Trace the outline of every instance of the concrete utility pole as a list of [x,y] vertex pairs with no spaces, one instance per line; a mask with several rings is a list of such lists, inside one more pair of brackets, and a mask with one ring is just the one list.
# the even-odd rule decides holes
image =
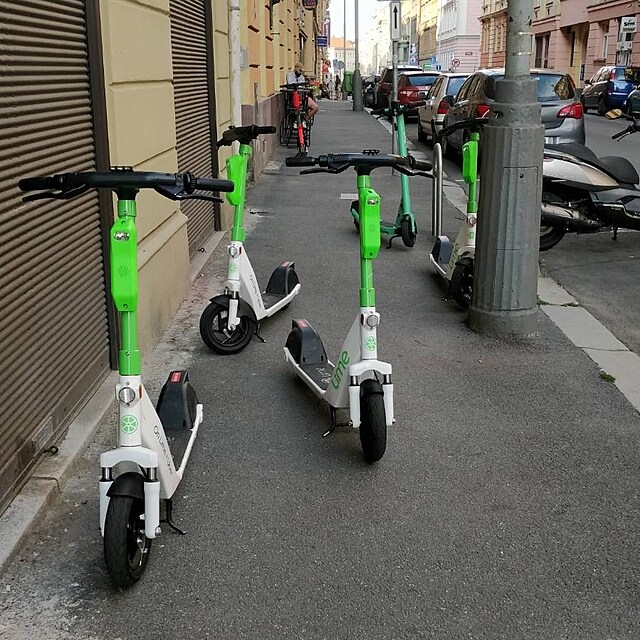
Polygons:
[[544,129],[541,123],[541,109],[538,101],[536,80],[530,77],[533,0],[509,0],[505,79],[496,83],[496,99],[488,122],[481,135],[481,180],[473,291],[468,322],[470,327],[480,333],[501,337],[513,336],[526,337],[535,333],[537,320],[537,287]]
[[363,111],[362,79],[359,64],[359,29],[358,0],[355,0],[355,47],[354,51],[355,59],[354,72],[352,85],[353,105],[353,111]]

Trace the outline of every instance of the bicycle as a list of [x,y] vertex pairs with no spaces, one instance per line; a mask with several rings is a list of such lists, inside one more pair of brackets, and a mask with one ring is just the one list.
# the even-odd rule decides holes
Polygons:
[[[116,167],[107,172],[68,173],[20,180],[17,186],[23,191],[41,191],[22,197],[25,202],[43,199],[69,200],[92,189],[108,189],[117,196],[117,217],[111,229],[109,257],[111,292],[115,307],[120,314],[119,349],[119,380],[114,391],[118,402],[117,447],[100,455],[99,510],[100,529],[104,540],[104,554],[106,567],[115,588],[127,588],[140,579],[146,568],[153,540],[160,534],[160,500],[165,502],[165,521],[172,529],[184,534],[172,521],[172,497],[181,480],[203,417],[203,409],[185,371],[172,371],[161,391],[155,408],[142,382],[142,366],[137,331],[138,279],[136,213],[136,195],[140,189],[152,189],[170,200],[198,199],[221,202],[220,197],[195,193],[195,191],[231,192],[235,188],[232,181],[197,177],[190,173],[176,174],[133,171],[131,167]],[[173,463],[179,454],[180,464]],[[165,430],[172,436],[168,439]]]
[[281,90],[284,96],[285,111],[280,130],[280,145],[288,147],[294,135],[298,151],[298,156],[305,156],[310,146],[311,130],[313,119],[307,116],[307,99],[312,93],[311,89],[297,84],[281,85]]

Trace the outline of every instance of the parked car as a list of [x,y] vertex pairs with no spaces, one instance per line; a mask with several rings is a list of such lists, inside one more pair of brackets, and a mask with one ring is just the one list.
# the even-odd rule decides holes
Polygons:
[[[392,92],[393,80],[393,67],[387,67],[382,71],[379,84],[375,87],[374,94],[375,104],[376,108],[384,108],[388,106],[389,102],[389,98]],[[406,71],[422,71],[421,67],[413,65],[398,65],[398,75]]]
[[[434,71],[406,71],[398,75],[398,99],[401,104],[406,104],[420,100],[420,94],[424,96],[431,86],[440,76],[440,72]],[[417,108],[405,111],[405,117],[417,116]]]
[[418,96],[419,100],[425,99],[427,105],[418,108],[418,139],[423,142],[427,142],[432,139],[432,122],[438,132],[441,128],[444,118],[451,105],[451,98],[454,99],[465,80],[469,77],[470,73],[441,73],[429,89],[424,97]]
[[609,109],[619,108],[626,112],[628,108],[628,96],[640,82],[640,67],[616,65],[608,65],[600,68],[585,84],[581,99],[585,112],[595,107],[599,115],[604,115]]
[[[538,100],[541,104],[541,116],[545,129],[545,144],[554,144],[571,142],[584,144],[585,140],[584,111],[582,105],[576,96],[575,84],[569,75],[555,70],[533,69],[530,75],[537,80],[537,92]],[[485,69],[473,73],[462,85],[455,101],[444,117],[443,127],[468,118],[487,116],[495,99],[496,82],[504,77],[504,69]],[[468,130],[459,130],[441,142],[443,153],[451,158],[458,154],[468,137]]]

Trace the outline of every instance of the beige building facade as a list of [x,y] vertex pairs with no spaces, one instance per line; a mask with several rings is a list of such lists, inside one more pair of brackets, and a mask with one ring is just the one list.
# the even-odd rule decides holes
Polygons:
[[[112,166],[129,166],[135,169],[223,176],[230,148],[216,149],[216,141],[233,121],[233,55],[229,0],[60,0],[56,3],[0,3],[3,37],[0,41],[0,228],[0,341],[5,365],[0,377],[3,388],[29,386],[31,401],[9,401],[0,406],[0,514],[27,478],[42,452],[58,440],[117,363],[118,319],[109,294],[108,231],[115,217],[114,200],[109,193],[90,192],[72,200],[24,203],[16,184],[21,177],[77,171],[107,170]],[[192,259],[217,231],[229,229],[232,216],[230,206],[197,201],[178,204],[149,191],[138,195],[139,337],[143,354],[155,344],[188,292]],[[327,4],[325,0],[235,0],[240,3],[241,31],[240,70],[242,115],[245,123],[278,124],[278,87],[297,58],[315,72],[322,53],[316,46]],[[267,160],[273,141],[256,143],[256,171]]]

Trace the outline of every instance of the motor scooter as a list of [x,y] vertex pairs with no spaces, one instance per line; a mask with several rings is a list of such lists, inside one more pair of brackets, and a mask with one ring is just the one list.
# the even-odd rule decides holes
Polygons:
[[[631,162],[625,158],[616,156],[598,157],[588,147],[575,143],[547,145],[544,150],[542,207],[540,229],[540,250],[547,250],[558,244],[566,233],[592,233],[608,228],[613,229],[613,240],[617,239],[618,228],[640,230],[640,177]],[[632,122],[627,128],[613,135],[611,139],[618,140],[640,130],[640,92],[638,92],[637,109],[634,102],[631,118]],[[613,111],[611,117],[619,117]]]

